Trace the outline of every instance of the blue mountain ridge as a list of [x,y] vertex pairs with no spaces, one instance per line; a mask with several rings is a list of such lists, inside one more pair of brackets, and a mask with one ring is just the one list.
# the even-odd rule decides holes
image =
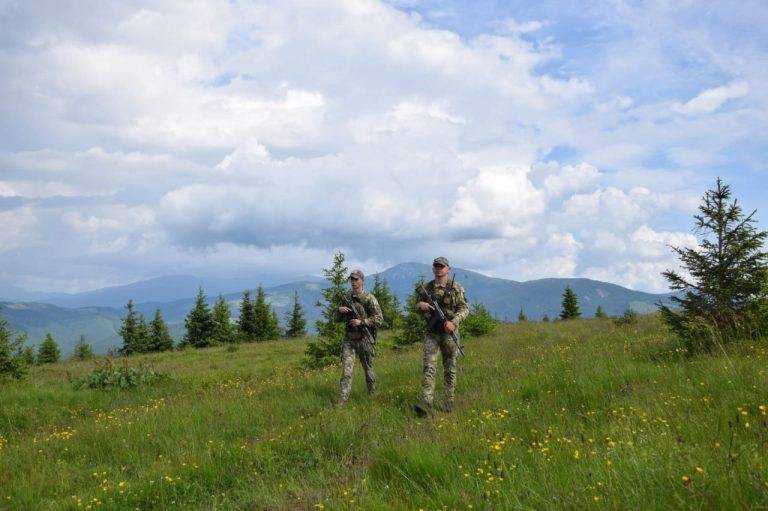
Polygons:
[[[119,334],[120,322],[125,313],[124,305],[130,297],[136,304],[136,310],[150,320],[158,307],[176,339],[180,339],[184,332],[184,318],[193,305],[200,279],[186,278],[182,280],[188,288],[193,279],[197,283],[185,298],[170,300],[163,299],[181,291],[168,289],[155,300],[140,301],[129,295],[130,291],[153,289],[159,282],[167,284],[173,280],[160,278],[148,283],[137,283],[121,288],[109,288],[109,303],[120,306],[110,306],[97,302],[86,307],[67,308],[49,303],[27,302],[0,302],[0,313],[16,330],[26,332],[31,344],[39,344],[49,331],[61,346],[63,355],[69,354],[82,333],[98,353],[104,353],[121,345]],[[470,303],[481,302],[500,320],[515,321],[521,307],[530,320],[540,320],[545,314],[554,319],[559,314],[564,288],[569,284],[578,298],[583,317],[592,317],[597,307],[602,306],[609,315],[618,315],[629,308],[641,313],[653,312],[659,302],[668,304],[671,294],[654,294],[631,290],[614,284],[581,278],[548,278],[522,282],[490,277],[474,271],[455,268],[455,279],[464,286]],[[268,299],[282,321],[292,307],[294,294],[298,292],[299,300],[303,308],[310,332],[314,332],[314,323],[320,316],[320,309],[316,305],[322,297],[321,292],[326,283],[321,279],[313,278],[264,288]],[[431,279],[431,266],[419,263],[401,263],[378,274],[404,304],[419,277]],[[233,319],[237,319],[242,291],[222,293],[230,306]],[[79,303],[105,295],[95,292],[69,296],[70,302]],[[204,288],[208,302],[212,305],[219,296]],[[366,287],[372,289],[374,274],[366,277]],[[142,292],[137,295],[147,299],[148,293]]]

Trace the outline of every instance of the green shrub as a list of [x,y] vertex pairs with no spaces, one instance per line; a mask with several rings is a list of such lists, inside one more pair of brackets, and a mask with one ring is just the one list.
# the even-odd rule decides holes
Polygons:
[[478,337],[492,334],[497,330],[498,322],[490,313],[486,307],[481,303],[476,303],[471,306],[470,313],[461,325],[461,333],[466,337]]
[[169,375],[141,366],[129,367],[126,362],[119,366],[115,366],[110,359],[106,359],[104,363],[99,365],[86,377],[74,379],[70,377],[70,381],[75,391],[84,388],[89,388],[105,390],[112,389],[127,389],[143,385],[152,385],[170,379]]
[[60,349],[50,333],[48,333],[39,348],[37,359],[38,364],[44,364],[55,363],[60,360]]
[[393,348],[398,349],[423,341],[426,330],[426,326],[424,318],[417,310],[416,305],[420,300],[419,288],[424,284],[424,280],[420,277],[414,287],[414,289],[407,299],[406,304],[406,310],[401,322],[401,329],[393,338]]
[[638,319],[638,313],[629,308],[625,310],[622,316],[613,319],[614,324],[618,326],[629,325],[636,324]]

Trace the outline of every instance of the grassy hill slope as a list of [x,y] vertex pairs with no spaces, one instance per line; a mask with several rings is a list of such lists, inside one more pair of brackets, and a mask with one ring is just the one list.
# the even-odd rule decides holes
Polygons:
[[156,387],[117,392],[71,389],[65,375],[89,373],[94,362],[58,364],[34,369],[28,381],[5,384],[0,391],[0,508],[15,509],[351,509],[708,509],[768,507],[768,342],[746,343],[718,355],[687,358],[675,349],[656,318],[648,316],[635,326],[619,327],[603,320],[505,325],[497,336],[466,342],[468,356],[460,361],[456,411],[424,419],[414,418],[410,407],[418,397],[421,368],[421,346],[395,353],[383,338],[377,362],[379,393],[368,399],[358,365],[350,404],[341,410],[331,406],[338,390],[339,368],[305,372],[298,367],[306,341],[284,341],[242,346],[235,352],[221,347],[130,358],[128,364],[149,363],[173,379]]

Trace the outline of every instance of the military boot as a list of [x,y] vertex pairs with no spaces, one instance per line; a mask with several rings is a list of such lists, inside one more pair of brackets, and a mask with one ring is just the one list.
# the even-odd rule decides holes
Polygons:
[[423,418],[431,414],[432,409],[432,405],[422,400],[418,403],[414,405],[414,411],[418,417]]

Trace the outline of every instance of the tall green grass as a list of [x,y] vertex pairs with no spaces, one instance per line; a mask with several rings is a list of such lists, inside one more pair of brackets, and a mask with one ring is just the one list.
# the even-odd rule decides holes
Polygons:
[[81,377],[93,370],[95,362],[73,362],[35,368],[26,381],[5,385],[0,392],[0,509],[416,509],[694,509],[765,508],[768,504],[768,341],[732,345],[716,356],[686,357],[654,317],[644,317],[637,324],[620,327],[604,320],[504,325],[497,335],[466,342],[467,357],[461,359],[455,412],[417,420],[410,408],[418,398],[421,373],[421,345],[394,352],[384,338],[376,362],[380,391],[369,399],[358,365],[350,403],[342,409],[332,406],[338,392],[339,367],[312,372],[299,369],[306,339],[240,346],[235,352],[219,347],[129,358],[171,375],[171,381],[125,391],[73,390],[66,376]]

